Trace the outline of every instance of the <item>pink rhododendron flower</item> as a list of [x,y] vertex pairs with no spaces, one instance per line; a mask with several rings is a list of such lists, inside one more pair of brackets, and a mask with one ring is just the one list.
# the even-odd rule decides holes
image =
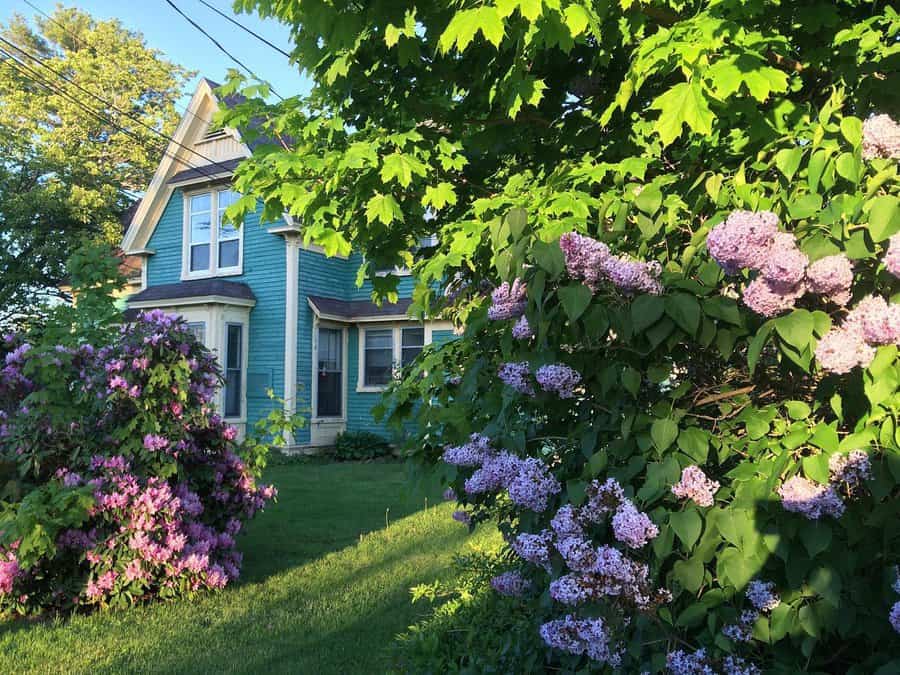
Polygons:
[[900,278],[900,232],[890,237],[888,249],[884,258],[885,267],[888,272],[895,277]]

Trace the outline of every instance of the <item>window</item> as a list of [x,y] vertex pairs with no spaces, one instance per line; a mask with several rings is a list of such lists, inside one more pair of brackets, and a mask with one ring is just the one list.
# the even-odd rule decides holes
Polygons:
[[205,332],[206,323],[201,321],[202,322],[190,322],[187,324],[189,332],[191,332],[199,343],[205,344]]
[[220,190],[217,197],[217,210],[218,214],[217,221],[219,225],[218,234],[218,268],[233,268],[238,267],[240,260],[240,231],[231,224],[224,223],[224,212],[227,207],[237,201],[238,196],[235,192],[228,190]]
[[239,198],[239,194],[231,190],[225,189],[195,194],[186,197],[187,211],[187,239],[185,268],[189,276],[202,276],[211,274],[239,272],[241,266],[242,248],[242,238],[240,229],[224,222],[224,211]]
[[364,334],[364,385],[367,387],[387,385],[392,380],[393,362],[393,329],[382,329],[366,330]]
[[404,367],[412,363],[423,350],[424,346],[431,341],[431,329],[427,326],[408,323],[389,327],[360,328],[359,357],[359,370],[357,384],[357,391],[380,390],[392,381],[395,367]]
[[425,342],[425,331],[423,327],[415,327],[411,328],[401,328],[401,355],[400,364],[404,367],[412,363],[418,354],[422,352]]
[[243,325],[228,323],[226,327],[226,347],[225,370],[224,401],[224,411],[225,417],[240,417],[242,413],[241,399],[242,395]]
[[318,331],[318,352],[317,404],[316,413],[317,417],[341,417],[342,413],[343,389],[343,360],[342,353],[343,329],[325,328],[320,327]]
[[190,207],[189,219],[190,227],[190,239],[189,268],[191,272],[210,270],[211,216],[211,197],[209,193],[192,196],[189,201]]

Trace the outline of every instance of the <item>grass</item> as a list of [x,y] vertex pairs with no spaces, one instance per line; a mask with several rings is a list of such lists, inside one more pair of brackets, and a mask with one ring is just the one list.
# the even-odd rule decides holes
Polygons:
[[303,673],[378,673],[389,669],[393,638],[418,618],[409,600],[408,587],[448,576],[453,556],[469,543],[486,543],[497,535],[488,531],[470,538],[465,529],[450,519],[450,504],[440,504],[437,487],[409,489],[402,465],[389,463],[353,464],[295,463],[272,467],[266,476],[280,488],[279,503],[252,522],[239,543],[245,554],[243,582],[222,592],[188,601],[139,607],[126,612],[107,612],[38,624],[19,622],[0,624],[0,673],[119,673],[126,672],[211,673],[280,672]]

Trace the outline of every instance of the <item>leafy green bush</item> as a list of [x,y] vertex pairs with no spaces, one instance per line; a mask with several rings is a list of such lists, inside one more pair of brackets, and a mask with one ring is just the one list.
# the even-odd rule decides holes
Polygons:
[[354,461],[372,459],[390,456],[392,452],[391,444],[384,438],[376,433],[364,431],[341,432],[336,438],[333,452],[335,459],[342,461]]
[[[900,525],[900,360],[900,227],[898,43],[900,16],[891,4],[859,0],[786,2],[699,0],[371,3],[352,12],[340,3],[291,4],[241,0],[241,6],[279,15],[296,27],[297,59],[316,80],[310,100],[266,106],[256,92],[224,115],[236,124],[266,117],[262,130],[305,139],[295,147],[261,151],[237,170],[237,217],[263,200],[268,214],[291,213],[305,224],[307,236],[333,253],[361,249],[376,293],[389,298],[399,280],[376,270],[411,266],[417,282],[411,310],[450,317],[463,334],[454,343],[424,350],[379,410],[400,428],[416,420],[406,451],[424,464],[442,466],[463,507],[455,518],[464,522],[498,521],[520,563],[518,582],[504,578],[534,609],[533,637],[554,670],[693,673],[898,672]],[[440,245],[413,255],[414,242],[433,232]]]

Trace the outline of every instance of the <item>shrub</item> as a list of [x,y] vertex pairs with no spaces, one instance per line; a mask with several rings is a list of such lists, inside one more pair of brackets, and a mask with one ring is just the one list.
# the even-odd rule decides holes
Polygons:
[[0,452],[7,482],[0,520],[0,613],[24,614],[105,606],[120,607],[149,599],[183,597],[204,589],[219,588],[238,577],[241,559],[234,540],[243,523],[275,496],[274,487],[257,485],[254,472],[263,464],[259,444],[252,444],[252,468],[241,459],[235,429],[226,424],[211,406],[221,378],[214,356],[196,341],[183,321],[154,310],[124,327],[108,346],[32,346],[20,335],[5,335],[0,343],[0,356],[6,364],[0,375]]
[[334,451],[334,457],[339,460],[344,461],[364,460],[390,456],[392,451],[390,443],[381,436],[375,433],[366,431],[341,432],[335,440]]

